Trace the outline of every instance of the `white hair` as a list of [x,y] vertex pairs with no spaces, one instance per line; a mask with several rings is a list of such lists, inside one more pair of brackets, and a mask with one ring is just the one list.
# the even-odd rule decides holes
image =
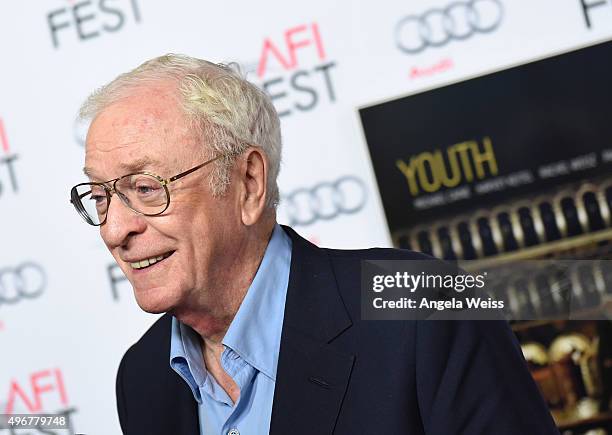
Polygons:
[[79,115],[81,119],[92,119],[114,102],[126,96],[135,89],[156,82],[175,82],[182,108],[191,123],[213,156],[224,156],[216,161],[211,182],[213,194],[222,195],[231,181],[229,176],[230,168],[235,158],[250,146],[258,146],[266,156],[269,164],[267,179],[267,191],[266,206],[275,208],[279,201],[277,178],[280,169],[281,149],[280,120],[269,97],[260,89],[245,79],[236,64],[217,64],[184,55],[168,54],[150,60],[131,71],[122,74],[90,95],[80,108]]

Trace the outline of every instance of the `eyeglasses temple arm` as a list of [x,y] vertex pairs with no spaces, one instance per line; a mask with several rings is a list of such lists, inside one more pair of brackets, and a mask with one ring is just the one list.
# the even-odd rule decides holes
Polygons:
[[205,166],[222,157],[223,156],[218,156],[214,158],[205,162],[186,171],[172,177],[164,181],[168,184],[189,174]]

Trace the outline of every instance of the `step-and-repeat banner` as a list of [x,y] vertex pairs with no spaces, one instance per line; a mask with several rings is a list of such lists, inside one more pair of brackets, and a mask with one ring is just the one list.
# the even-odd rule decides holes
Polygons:
[[[317,245],[342,248],[385,246],[409,247],[447,258],[470,259],[499,255],[610,227],[610,213],[601,215],[596,227],[589,226],[588,203],[582,216],[578,206],[552,205],[526,219],[519,235],[510,235],[513,220],[522,218],[520,207],[482,223],[474,213],[511,199],[529,209],[533,190],[548,192],[562,184],[570,197],[580,180],[593,178],[593,193],[603,208],[608,199],[605,176],[612,160],[611,111],[612,44],[612,0],[524,0],[313,1],[306,3],[268,1],[223,3],[188,0],[169,2],[137,0],[50,0],[43,2],[4,2],[0,7],[0,341],[0,413],[51,413],[66,417],[72,431],[93,434],[119,434],[113,383],[120,357],[157,317],[139,311],[128,283],[102,243],[97,230],[83,223],[69,203],[69,187],[85,180],[82,171],[87,126],[75,119],[78,108],[92,90],[150,58],[173,51],[220,62],[239,62],[249,79],[269,93],[282,120],[283,162],[279,183],[282,198],[277,217]],[[537,226],[536,219],[554,219],[559,208],[566,224],[549,238],[547,223]]]

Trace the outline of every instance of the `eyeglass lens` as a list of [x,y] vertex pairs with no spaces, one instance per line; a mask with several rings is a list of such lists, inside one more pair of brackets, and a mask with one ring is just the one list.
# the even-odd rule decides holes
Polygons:
[[[115,191],[125,205],[133,210],[146,215],[153,215],[163,212],[167,206],[169,198],[166,190],[160,181],[156,177],[145,174],[135,174],[120,178],[114,185]],[[106,189],[100,184],[87,183],[75,187],[75,193],[72,198],[77,210],[88,223],[99,226],[104,220],[108,209],[110,195],[107,195]]]

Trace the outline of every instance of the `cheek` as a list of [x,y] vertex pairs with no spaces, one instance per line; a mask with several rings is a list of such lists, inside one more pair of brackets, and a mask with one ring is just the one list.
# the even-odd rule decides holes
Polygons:
[[210,229],[214,227],[209,213],[206,213],[201,205],[192,203],[183,202],[176,205],[172,212],[164,216],[160,216],[158,221],[154,223],[155,230],[160,236],[173,241],[174,246],[169,246],[182,252],[181,257],[182,261],[192,262],[193,257],[199,257],[200,252],[206,245],[207,235],[211,233]]
[[232,205],[226,198],[204,198],[200,197],[188,202],[184,202],[177,204],[176,215],[186,228],[197,226],[198,232],[202,232],[206,233],[223,231],[224,228],[235,228],[239,214]]
[[210,257],[221,256],[232,248],[231,241],[238,235],[237,231],[240,227],[240,212],[234,206],[228,195],[221,198],[214,198],[203,195],[186,195],[173,203],[169,211],[156,227],[162,233],[173,237],[179,243],[177,248],[182,249],[185,255],[180,257],[185,261],[198,267],[206,267],[206,263],[211,262]]
[[180,243],[185,249],[188,256],[184,259],[199,270],[207,270],[212,262],[230,252],[231,246],[228,246],[228,239],[234,234],[235,226],[231,220],[224,218],[224,215],[219,213],[219,210],[204,210],[198,207],[198,209],[189,214],[189,219],[185,220],[184,224],[180,230],[181,238]]

